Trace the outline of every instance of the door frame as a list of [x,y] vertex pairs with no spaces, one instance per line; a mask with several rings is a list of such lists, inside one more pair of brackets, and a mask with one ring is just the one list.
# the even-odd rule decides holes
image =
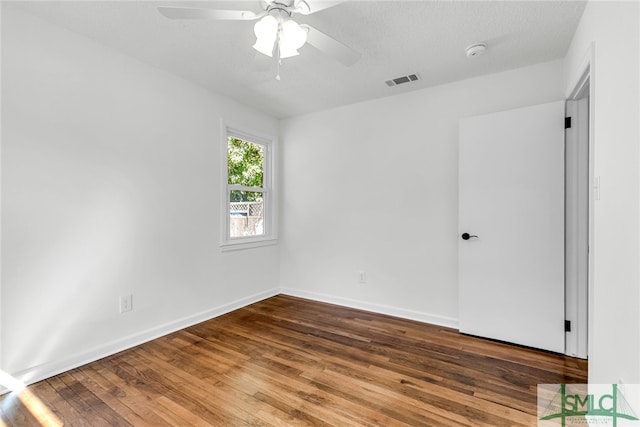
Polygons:
[[578,111],[572,119],[572,126],[580,127],[586,120],[588,125],[588,219],[588,232],[587,283],[581,288],[571,290],[566,289],[567,298],[566,305],[573,304],[577,309],[576,319],[567,319],[572,321],[572,332],[568,332],[566,336],[566,354],[577,357],[586,358],[592,353],[593,343],[592,335],[593,327],[593,297],[594,235],[594,217],[593,213],[595,200],[599,197],[599,178],[594,176],[594,117],[595,113],[594,106],[594,81],[593,77],[595,54],[595,45],[591,43],[577,72],[571,81],[567,89],[565,98],[569,101],[577,101],[588,97],[588,113]]

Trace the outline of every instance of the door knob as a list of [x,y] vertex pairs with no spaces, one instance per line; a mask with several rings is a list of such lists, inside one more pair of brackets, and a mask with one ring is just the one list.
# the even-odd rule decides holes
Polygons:
[[463,240],[469,240],[471,238],[478,238],[478,236],[474,235],[469,235],[471,234],[464,232],[461,236]]

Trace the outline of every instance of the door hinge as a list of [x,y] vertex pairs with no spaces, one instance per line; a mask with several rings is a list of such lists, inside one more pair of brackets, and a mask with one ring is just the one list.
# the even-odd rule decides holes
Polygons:
[[565,129],[568,129],[572,127],[572,118],[570,117],[565,117],[565,126],[564,124]]
[[569,320],[565,320],[564,324],[564,328],[565,332],[571,332],[571,321]]

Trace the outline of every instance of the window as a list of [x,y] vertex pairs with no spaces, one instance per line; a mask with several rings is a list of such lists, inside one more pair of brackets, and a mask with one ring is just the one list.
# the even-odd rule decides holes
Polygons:
[[275,243],[275,199],[272,186],[273,142],[266,138],[253,135],[231,128],[223,126],[225,130],[223,137],[223,175],[222,179],[223,187],[223,229],[222,250],[234,250],[266,245]]

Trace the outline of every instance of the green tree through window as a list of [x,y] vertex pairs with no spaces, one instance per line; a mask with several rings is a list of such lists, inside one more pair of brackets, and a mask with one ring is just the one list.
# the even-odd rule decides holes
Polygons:
[[[227,161],[228,167],[228,184],[233,185],[240,185],[248,187],[263,188],[264,162],[264,146],[256,144],[232,137],[228,137]],[[232,192],[231,197],[232,201],[255,201],[261,197],[261,193],[236,190]]]
[[267,144],[251,142],[237,135],[227,135],[227,174],[226,183],[228,195],[227,239],[246,238],[266,235],[269,225],[265,223],[265,208],[268,198],[268,189],[265,181],[268,173],[265,158],[268,152]]
[[268,137],[248,133],[240,129],[236,129],[225,126],[224,137],[220,140],[221,156],[221,182],[222,187],[221,200],[222,213],[221,230],[221,250],[224,252],[275,244],[277,240],[277,229],[275,209],[277,199],[273,189],[274,181],[273,166],[276,142]]

